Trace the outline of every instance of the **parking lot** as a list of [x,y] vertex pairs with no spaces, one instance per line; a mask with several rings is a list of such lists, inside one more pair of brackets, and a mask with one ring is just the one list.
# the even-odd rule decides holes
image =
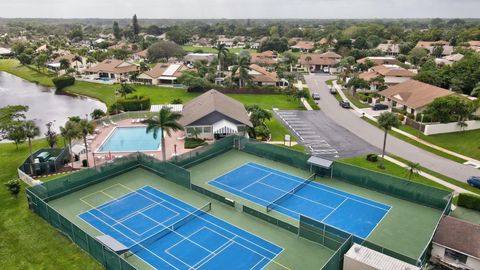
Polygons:
[[276,110],[275,115],[291,132],[297,139],[300,144],[304,145],[311,155],[324,157],[332,159],[342,158],[368,154],[374,152],[378,153],[380,150],[372,146],[344,128],[338,125],[320,111],[290,111]]

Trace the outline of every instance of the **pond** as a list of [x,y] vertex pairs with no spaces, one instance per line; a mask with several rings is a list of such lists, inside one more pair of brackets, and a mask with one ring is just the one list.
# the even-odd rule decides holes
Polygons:
[[41,129],[41,136],[43,137],[46,130],[46,124],[50,122],[54,122],[53,128],[58,132],[60,126],[63,126],[70,116],[78,116],[85,119],[87,113],[90,120],[90,113],[95,109],[101,109],[106,112],[106,107],[103,103],[93,99],[65,94],[56,94],[54,89],[37,85],[5,72],[0,72],[0,107],[11,105],[25,105],[30,107],[26,115],[28,120],[34,120]]

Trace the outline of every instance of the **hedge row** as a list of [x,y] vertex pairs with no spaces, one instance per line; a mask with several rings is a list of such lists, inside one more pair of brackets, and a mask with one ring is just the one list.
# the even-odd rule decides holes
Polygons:
[[480,196],[473,195],[473,194],[464,193],[460,193],[458,199],[458,206],[464,207],[466,208],[475,210],[480,211]]
[[124,98],[117,101],[119,109],[123,111],[136,111],[149,110],[151,105],[151,102],[149,97],[143,96],[134,96],[132,97]]
[[71,76],[65,75],[51,79],[54,84],[57,90],[61,90],[69,86],[74,85],[75,81],[75,78]]

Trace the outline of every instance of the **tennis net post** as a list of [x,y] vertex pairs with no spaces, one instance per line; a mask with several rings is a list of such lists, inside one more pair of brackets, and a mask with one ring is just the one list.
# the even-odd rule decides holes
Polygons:
[[194,219],[210,211],[211,209],[211,202],[209,202],[202,207],[197,209],[181,219],[171,225],[168,226],[158,232],[147,238],[131,246],[128,251],[125,255],[126,258],[131,256],[135,254],[156,242],[165,236],[173,232]]
[[276,199],[266,206],[266,211],[269,212],[272,210],[282,202],[284,201],[296,193],[311,182],[316,179],[316,173],[311,174],[307,179],[296,186],[288,192],[282,195]]

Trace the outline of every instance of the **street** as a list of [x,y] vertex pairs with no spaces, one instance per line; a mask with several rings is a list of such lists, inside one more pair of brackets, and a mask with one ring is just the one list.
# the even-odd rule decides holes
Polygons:
[[[327,116],[339,125],[345,128],[355,134],[375,147],[381,149],[383,142],[384,132],[381,130],[365,121],[351,111],[340,107],[335,97],[329,93],[328,87],[325,83],[325,81],[336,78],[334,76],[326,75],[306,75],[305,78],[311,93],[319,93],[321,97],[318,103],[322,114]],[[388,136],[386,151],[392,154],[417,163],[424,167],[455,179],[464,182],[472,175],[479,175],[480,171],[476,169],[433,154],[392,136]],[[315,113],[321,113],[316,110]]]

